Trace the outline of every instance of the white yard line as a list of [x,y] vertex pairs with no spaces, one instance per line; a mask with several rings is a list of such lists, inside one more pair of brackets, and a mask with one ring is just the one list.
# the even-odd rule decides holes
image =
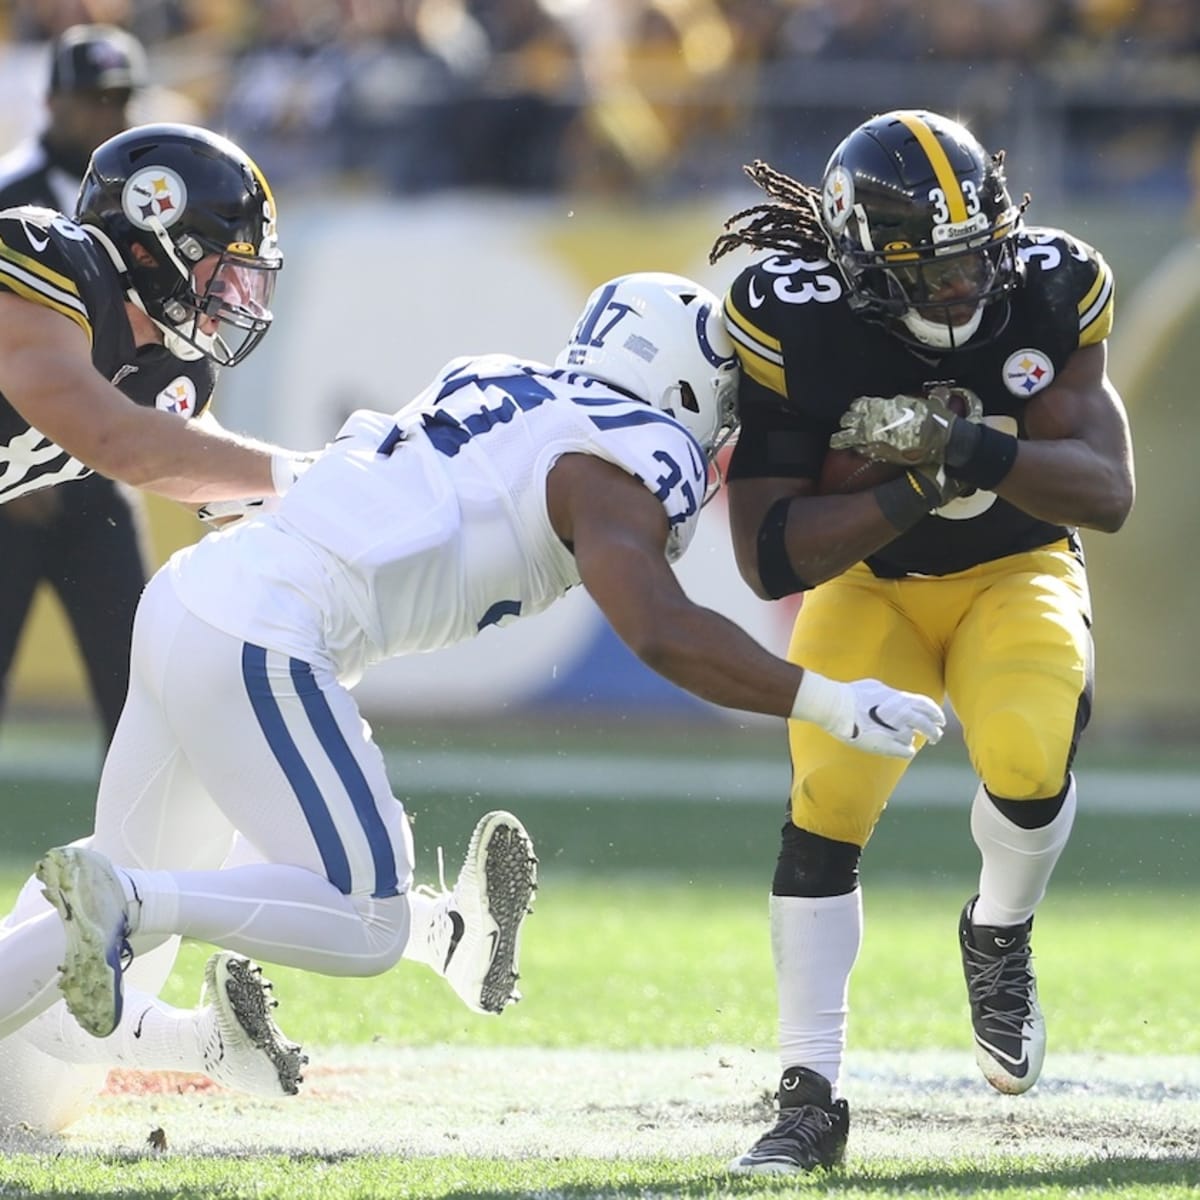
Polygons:
[[[546,799],[612,801],[713,802],[780,806],[788,789],[789,769],[782,752],[774,758],[667,758],[631,755],[506,753],[422,748],[410,754],[388,753],[393,786],[401,797],[434,791],[468,795],[515,795]],[[1200,775],[1181,771],[1147,772],[1085,769],[1080,778],[1080,805],[1086,811],[1134,813],[1200,813]],[[97,746],[89,739],[10,738],[0,742],[0,782],[18,783],[23,779],[85,781],[96,778],[99,759]],[[974,775],[965,767],[917,760],[908,770],[892,802],[927,807],[966,806],[977,785]]]

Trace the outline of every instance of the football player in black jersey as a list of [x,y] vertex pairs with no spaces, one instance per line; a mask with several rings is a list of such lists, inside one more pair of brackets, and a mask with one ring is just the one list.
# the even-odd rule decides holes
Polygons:
[[[6,564],[5,585],[0,591],[0,706],[4,701],[9,675],[38,585],[45,581],[58,596],[76,639],[107,746],[120,714],[127,686],[133,613],[148,574],[141,534],[145,519],[140,493],[95,473],[66,488],[40,488],[0,506],[0,560]],[[45,129],[0,158],[0,210],[25,204],[72,213],[81,180],[93,148],[128,127],[129,104],[149,80],[144,47],[131,34],[112,25],[72,25],[51,46]],[[196,390],[195,411],[203,411],[212,389],[212,370],[206,359],[188,364],[163,351],[158,380],[144,367],[118,385],[134,400],[153,404],[158,393],[169,390],[181,375],[190,375]]]
[[[72,217],[60,211],[64,172],[74,165],[55,139],[9,199],[23,204],[0,212],[0,506],[38,503],[38,521],[62,492],[67,515],[80,510],[67,496],[90,485],[89,470],[187,502],[248,499],[284,491],[305,461],[303,456],[224,433],[207,415],[217,366],[241,361],[271,325],[270,294],[280,261],[273,196],[260,171],[237,146],[202,129],[157,124],[116,133],[92,153]],[[147,1018],[124,1065],[156,1067],[185,1061],[233,1087],[274,1096],[296,1090],[291,1077],[300,1053],[272,1026],[267,1043],[256,1043],[238,1023],[247,1009],[267,1004],[266,984],[239,958],[211,958],[206,1002],[192,1011],[175,1010],[153,997],[174,959],[168,954],[162,971],[151,955],[133,968],[147,994]],[[54,1021],[71,1019],[60,1005],[0,1044],[0,1117],[54,1127],[66,1120],[114,1062],[104,1042],[91,1058],[65,1057]],[[138,79],[128,39],[90,27],[67,34],[54,56],[53,80],[91,81],[118,90]],[[101,574],[121,572],[136,601],[142,576],[132,536],[115,544],[107,532],[89,540],[90,526],[73,532],[78,553],[58,564],[85,608],[104,604],[104,596],[88,588],[82,563],[98,559]],[[0,611],[14,618],[13,643],[34,579],[23,576],[11,544],[0,541],[5,570]],[[105,686],[104,720],[110,724],[124,699],[129,650],[127,628],[108,649],[120,658],[122,678]],[[34,526],[30,548],[39,554],[66,536],[54,514],[52,527]],[[16,915],[25,918],[45,904],[37,889],[22,894]],[[245,974],[237,995],[214,992],[221,980],[236,970]],[[100,133],[101,116],[86,127]]]
[[207,380],[210,364],[234,366],[251,352],[272,325],[270,302],[282,258],[277,237],[275,203],[266,179],[241,148],[211,132],[183,124],[137,126],[110,138],[94,151],[80,189],[74,216],[45,208],[19,207],[0,212],[0,502],[95,471],[140,488],[194,504],[275,494],[288,487],[304,457],[227,433],[211,422],[189,422],[201,394],[193,378],[181,376],[176,389],[151,388],[135,397],[128,395],[129,379],[162,371],[165,351],[194,364]]
[[[735,278],[725,300],[726,320],[742,361],[741,432],[729,469],[729,516],[739,571],[761,598],[805,593],[788,654],[839,680],[872,674],[894,686],[952,701],[980,784],[971,806],[971,831],[983,861],[978,890],[960,913],[959,936],[978,1064],[989,1084],[1017,1094],[1036,1083],[1046,1044],[1029,949],[1032,919],[1070,832],[1077,801],[1071,763],[1092,707],[1091,615],[1078,527],[1115,532],[1135,499],[1133,460],[1126,414],[1106,371],[1106,339],[1113,321],[1113,276],[1098,251],[1059,229],[1028,226],[1006,187],[1002,153],[988,154],[965,126],[930,112],[898,111],[874,117],[850,133],[832,155],[818,191],[758,162],[746,169],[770,201],[733,215],[712,249],[713,262],[738,245],[765,252]],[[850,1113],[839,1091],[846,1033],[848,979],[862,939],[859,856],[906,764],[864,755],[794,721],[788,726],[793,773],[790,807],[772,887],[770,920],[778,988],[782,1072],[778,1123],[729,1167],[738,1172],[788,1173],[836,1164],[844,1152]],[[830,446],[895,464],[894,479],[853,494],[820,494],[821,465]]]

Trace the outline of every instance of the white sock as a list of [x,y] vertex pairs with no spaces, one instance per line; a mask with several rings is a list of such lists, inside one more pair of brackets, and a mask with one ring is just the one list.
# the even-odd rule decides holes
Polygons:
[[439,899],[411,888],[407,894],[410,911],[410,931],[402,957],[407,960],[425,964],[441,974],[443,965],[444,947],[438,954],[438,947],[431,943],[430,934],[435,913],[440,903]]
[[64,1004],[58,1003],[27,1026],[29,1042],[54,1058],[77,1064],[91,1063],[148,1070],[167,1070],[202,1072],[204,1068],[196,1010],[180,1010],[149,994],[126,989],[122,1021],[111,1035],[102,1039],[87,1034],[70,1015]]
[[770,924],[778,994],[780,1059],[783,1070],[799,1065],[818,1072],[830,1081],[834,1098],[838,1096],[846,1041],[849,979],[862,942],[863,918],[860,888],[836,897],[809,898],[770,896]]
[[1002,814],[981,785],[976,793],[971,810],[971,832],[982,858],[978,898],[972,916],[973,924],[1009,927],[1022,924],[1030,918],[1043,897],[1055,866],[1068,841],[1077,807],[1075,782],[1072,778],[1060,811],[1048,825],[1035,829],[1022,829]]

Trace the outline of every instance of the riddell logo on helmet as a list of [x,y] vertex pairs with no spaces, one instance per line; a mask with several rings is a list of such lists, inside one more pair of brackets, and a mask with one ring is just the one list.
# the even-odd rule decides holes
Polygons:
[[157,224],[168,227],[178,220],[185,210],[187,201],[187,189],[181,177],[169,168],[152,166],[140,169],[127,180],[122,192],[122,209],[130,221],[139,229],[151,229]]

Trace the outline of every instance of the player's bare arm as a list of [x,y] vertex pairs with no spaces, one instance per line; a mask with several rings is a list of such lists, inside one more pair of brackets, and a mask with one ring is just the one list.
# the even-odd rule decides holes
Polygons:
[[[732,541],[740,575],[757,596],[764,599],[778,598],[764,585],[760,572],[760,539],[766,521],[784,519],[782,538],[794,574],[809,587],[833,578],[897,537],[897,529],[884,515],[871,490],[853,494],[817,496],[815,480],[767,477],[730,480],[726,485]],[[780,501],[789,500],[785,518],[774,508]]]
[[1025,430],[1012,468],[993,490],[1009,502],[1046,521],[1115,533],[1132,510],[1135,492],[1133,456],[1129,425],[1124,407],[1106,372],[1106,343],[1101,343],[1076,350],[1052,385],[1033,398],[1024,413]]
[[664,557],[669,527],[662,507],[642,484],[615,466],[591,456],[571,455],[562,457],[550,476],[548,491],[552,523],[559,536],[572,545],[582,582],[618,635],[646,664],[675,684],[711,702],[732,708],[789,716],[804,672],[769,653],[737,626],[715,612],[690,601]]
[[275,493],[271,459],[278,449],[214,429],[202,430],[174,415],[134,404],[94,370],[86,337],[79,327],[45,307],[9,295],[0,295],[0,391],[27,421],[49,439],[100,474],[179,501],[196,502]]

